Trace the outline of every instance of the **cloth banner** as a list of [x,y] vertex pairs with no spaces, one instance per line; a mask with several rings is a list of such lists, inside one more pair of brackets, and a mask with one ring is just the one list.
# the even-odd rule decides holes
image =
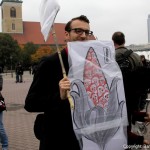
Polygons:
[[46,42],[49,36],[49,32],[50,32],[55,19],[57,14],[60,9],[60,7],[57,1],[58,0],[41,0],[40,11],[40,19],[41,31],[44,37],[44,39]]
[[70,93],[72,97],[74,104],[74,110],[71,110],[72,115],[73,127],[76,135],[78,139],[82,150],[124,150],[123,145],[127,144],[127,140],[126,129],[128,123],[127,118],[127,113],[123,82],[122,74],[116,61],[115,60],[115,51],[114,46],[112,41],[107,41],[89,40],[91,41],[77,42],[68,42],[68,53],[69,71],[68,76],[71,82],[71,89]]

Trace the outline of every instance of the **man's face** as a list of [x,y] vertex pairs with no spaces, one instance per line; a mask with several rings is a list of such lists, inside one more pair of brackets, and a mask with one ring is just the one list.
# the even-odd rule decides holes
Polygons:
[[83,21],[78,20],[74,20],[71,24],[71,31],[69,32],[66,31],[65,33],[66,39],[66,41],[84,41],[89,39],[90,35],[85,33],[86,32],[81,32],[82,30],[85,31],[89,31],[90,29],[90,28],[89,24]]

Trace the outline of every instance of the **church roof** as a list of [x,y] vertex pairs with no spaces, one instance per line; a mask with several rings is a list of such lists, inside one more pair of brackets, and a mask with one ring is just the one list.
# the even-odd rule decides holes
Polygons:
[[[52,32],[51,32],[49,37],[47,41],[45,43],[44,38],[41,32],[40,22],[31,22],[23,21],[23,33],[10,33],[15,40],[17,40],[20,45],[23,45],[29,42],[31,42],[35,44],[42,45],[51,45],[55,44],[53,39]],[[55,31],[57,39],[58,44],[63,45],[67,44],[66,43],[65,40],[64,36],[65,38],[65,24],[63,23],[55,23],[54,26]],[[91,39],[95,39],[93,35],[91,38]]]
[[[54,42],[53,37],[51,32],[50,35],[47,41],[45,43],[44,38],[41,32],[41,30],[40,23],[38,22],[29,22],[23,21],[23,33],[11,33],[12,37],[16,40],[17,40],[19,44],[26,44],[27,42],[31,42],[35,44],[54,44]],[[57,38],[59,44],[63,44],[64,46],[65,42],[64,35],[65,32],[64,27],[65,29],[65,24],[61,23],[55,23],[54,26]]]
[[4,1],[5,2],[12,2],[19,3],[23,3],[23,1],[21,0],[2,0],[0,4],[1,7]]

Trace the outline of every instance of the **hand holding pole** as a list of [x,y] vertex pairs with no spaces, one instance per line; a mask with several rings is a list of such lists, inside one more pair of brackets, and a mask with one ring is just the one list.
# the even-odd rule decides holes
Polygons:
[[[58,44],[55,31],[54,32],[54,28],[51,29],[53,29],[53,33],[52,34],[54,39],[54,43],[55,42],[58,54],[61,66],[63,75],[63,77],[66,77],[66,73],[65,69],[62,58],[60,50],[58,46]],[[74,109],[74,104],[71,96],[69,91],[67,89],[67,95],[70,105],[71,109]]]

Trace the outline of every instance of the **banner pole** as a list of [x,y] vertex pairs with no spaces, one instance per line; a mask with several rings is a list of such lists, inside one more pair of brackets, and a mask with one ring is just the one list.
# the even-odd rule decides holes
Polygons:
[[[60,49],[59,48],[57,39],[56,34],[54,29],[54,25],[52,28],[52,33],[56,47],[60,62],[63,75],[63,77],[67,77],[66,72],[62,58]],[[70,104],[70,108],[73,109],[74,109],[74,104],[71,96],[69,91],[67,89],[67,96]]]

